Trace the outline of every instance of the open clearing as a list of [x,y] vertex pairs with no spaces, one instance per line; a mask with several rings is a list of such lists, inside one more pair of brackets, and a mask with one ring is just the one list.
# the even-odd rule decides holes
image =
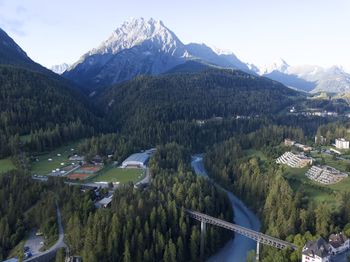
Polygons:
[[[69,145],[60,147],[50,152],[36,156],[35,157],[38,161],[34,160],[32,163],[31,169],[33,174],[40,175],[47,175],[53,170],[57,168],[62,168],[78,161],[69,161],[68,158],[69,156],[74,154],[75,152],[76,147],[78,143],[77,142]],[[61,163],[65,163],[62,166]],[[51,161],[48,160],[51,159]],[[70,150],[73,149],[75,150]]]
[[304,175],[308,169],[308,167],[300,169],[287,167],[284,172],[284,176],[288,181],[291,186],[295,192],[304,192],[309,199],[319,203],[321,202],[325,202],[329,204],[333,207],[337,206],[336,194],[341,192],[350,191],[350,177],[345,178],[338,183],[329,185],[324,185],[311,180]]
[[91,181],[94,182],[119,182],[120,184],[124,184],[129,182],[133,182],[135,183],[139,181],[144,178],[145,174],[145,170],[144,169],[132,168],[122,168],[110,167],[106,167],[98,173],[98,175],[94,177]]
[[0,173],[4,173],[8,171],[10,171],[16,169],[16,168],[13,163],[11,159],[10,158],[6,158],[4,159],[0,159]]
[[324,164],[332,167],[344,172],[347,172],[348,168],[349,168],[350,164],[348,160],[334,159],[333,156],[325,154],[315,153],[311,153],[311,156],[316,159],[316,161],[320,164],[322,164],[322,159],[324,160]]

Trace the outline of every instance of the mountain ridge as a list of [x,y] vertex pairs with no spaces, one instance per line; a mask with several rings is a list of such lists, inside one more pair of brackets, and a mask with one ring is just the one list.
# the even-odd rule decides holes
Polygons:
[[166,27],[162,21],[153,19],[145,20],[143,17],[125,22],[113,32],[111,36],[104,41],[97,47],[87,52],[62,75],[74,81],[87,89],[95,89],[132,79],[136,76],[144,74],[149,75],[157,75],[163,73],[180,64],[184,63],[189,60],[202,60],[218,66],[241,69],[249,72],[249,68],[233,54],[218,54],[209,47],[205,45],[192,43],[185,45],[170,29]]

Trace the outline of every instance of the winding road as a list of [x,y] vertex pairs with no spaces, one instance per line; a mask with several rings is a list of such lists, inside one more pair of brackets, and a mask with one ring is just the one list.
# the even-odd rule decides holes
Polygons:
[[[257,231],[261,230],[260,229],[260,222],[256,215],[244,205],[244,203],[230,192],[226,190],[212,180],[208,176],[203,163],[203,155],[199,154],[192,157],[191,165],[193,169],[197,175],[205,177],[213,182],[221,189],[226,192],[234,210],[234,215],[233,222],[238,225]],[[256,242],[250,239],[239,234],[235,234],[235,237],[231,240],[221,249],[214,255],[207,260],[210,262],[242,262],[246,261],[247,253],[251,250],[256,250]]]
[[57,221],[58,225],[59,235],[57,242],[47,250],[41,253],[39,253],[23,261],[49,261],[53,259],[57,251],[61,248],[67,248],[66,244],[64,242],[64,231],[62,223],[61,215],[60,210],[58,204],[56,204]]

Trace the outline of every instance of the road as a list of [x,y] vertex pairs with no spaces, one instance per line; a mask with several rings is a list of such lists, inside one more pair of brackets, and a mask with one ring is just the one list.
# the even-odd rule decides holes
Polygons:
[[145,170],[145,177],[143,179],[136,183],[136,186],[144,184],[149,184],[150,182],[150,172],[148,166]]
[[[256,246],[256,242],[250,239],[239,234],[235,234],[235,237],[231,240],[221,249],[207,261],[211,262],[242,262],[246,261],[247,253],[251,250],[255,250]],[[233,222],[238,225],[257,231],[261,230],[260,229],[260,222],[256,215],[244,205],[244,203],[230,192],[224,189],[219,185],[212,181],[220,188],[226,192],[234,210],[234,215]],[[209,178],[203,164],[203,156],[199,154],[192,157],[191,165],[197,175],[202,176]]]
[[56,209],[57,217],[58,229],[59,233],[57,242],[47,250],[43,252],[35,254],[31,257],[29,259],[23,260],[26,261],[35,261],[40,258],[52,253],[56,253],[58,249],[67,247],[65,243],[64,242],[64,231],[62,223],[61,215],[60,210],[58,204],[55,205],[57,206]]

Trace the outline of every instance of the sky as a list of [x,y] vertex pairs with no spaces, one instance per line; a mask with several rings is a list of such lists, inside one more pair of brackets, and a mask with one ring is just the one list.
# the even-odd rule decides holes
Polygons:
[[167,0],[113,0],[61,0],[57,1],[39,0],[0,0],[0,27],[6,31],[27,53],[34,60],[47,67],[65,62],[74,63],[87,51],[97,46],[111,34],[121,24],[132,17],[139,17],[159,19],[185,43],[194,42],[201,43],[233,51],[242,61],[253,63],[260,66],[269,64],[280,57],[292,65],[305,64],[316,64],[322,66],[341,65],[350,71],[350,0],[344,0],[184,0],[171,1]]

